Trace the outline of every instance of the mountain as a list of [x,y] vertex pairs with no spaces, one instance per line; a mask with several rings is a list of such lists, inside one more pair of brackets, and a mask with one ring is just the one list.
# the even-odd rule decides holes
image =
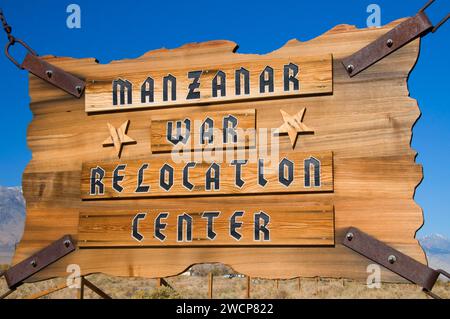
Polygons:
[[10,262],[15,245],[19,242],[22,237],[25,219],[25,201],[20,187],[4,187],[0,186],[0,264],[6,264]]
[[[434,234],[425,236],[419,240],[421,244],[427,255],[428,262],[430,267],[436,269],[441,269],[446,271],[450,273],[450,239],[442,235],[438,234]],[[442,277],[442,275],[441,278],[446,279]]]

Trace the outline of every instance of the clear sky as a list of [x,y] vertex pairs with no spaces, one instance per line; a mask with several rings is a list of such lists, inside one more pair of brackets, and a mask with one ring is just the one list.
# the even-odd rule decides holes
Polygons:
[[[344,23],[366,28],[367,6],[373,3],[381,7],[381,23],[385,24],[398,18],[414,15],[427,0],[398,0],[282,1],[236,1],[232,0],[222,1],[203,0],[189,1],[148,1],[128,0],[124,1],[62,0],[0,0],[0,6],[4,11],[16,37],[23,39],[41,55],[50,54],[60,56],[81,57],[95,57],[102,63],[125,58],[135,58],[150,50],[163,47],[174,48],[186,43],[220,39],[232,40],[239,44],[239,53],[266,53],[283,46],[287,40],[294,38],[306,41],[319,35],[336,25]],[[428,36],[422,42],[420,58],[409,79],[410,95],[418,100],[423,115],[414,127],[413,147],[419,154],[416,161],[424,166],[424,179],[416,193],[416,200],[425,212],[425,224],[418,236],[433,233],[440,233],[450,237],[450,105],[449,101],[450,47],[450,21],[436,33]],[[0,59],[0,113],[2,136],[0,140],[0,186],[20,186],[22,173],[31,156],[26,144],[26,129],[31,120],[29,105],[27,73],[20,71],[1,54]],[[81,6],[81,29],[69,29],[66,24],[67,15],[66,8],[71,2]],[[450,10],[448,1],[438,0],[427,12],[435,23]],[[0,33],[0,46],[6,45],[6,36]],[[15,54],[23,57],[23,52],[17,50]]]

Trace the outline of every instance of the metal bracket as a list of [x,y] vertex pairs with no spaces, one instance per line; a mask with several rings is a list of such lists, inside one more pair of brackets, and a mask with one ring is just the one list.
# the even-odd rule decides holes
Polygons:
[[450,13],[434,27],[424,10],[430,6],[435,0],[430,0],[415,16],[406,20],[376,40],[352,55],[342,60],[342,63],[348,74],[351,78],[390,54],[401,48],[418,37],[422,37],[430,32],[436,32],[438,28],[450,18]]
[[2,296],[4,298],[22,284],[25,280],[66,255],[72,252],[76,249],[71,236],[70,235],[66,235],[56,241],[55,241],[35,254],[7,270],[2,274],[5,278],[10,291]]
[[376,239],[356,228],[349,228],[343,241],[343,245],[353,250],[367,258],[381,265],[413,283],[422,287],[424,292],[434,298],[439,299],[439,297],[431,292],[440,274],[450,278],[450,274],[442,270],[435,270],[419,262],[395,249]]
[[78,98],[82,97],[85,87],[85,81],[84,81],[65,71],[43,60],[37,56],[31,53],[28,53],[25,58],[20,67],[27,70],[31,73],[49,83]]

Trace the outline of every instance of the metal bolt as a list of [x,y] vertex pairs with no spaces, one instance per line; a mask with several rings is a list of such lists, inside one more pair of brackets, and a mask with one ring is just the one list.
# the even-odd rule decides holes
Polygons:
[[394,264],[397,260],[396,256],[395,255],[391,255],[388,257],[388,261],[390,264]]
[[48,77],[49,78],[51,78],[53,74],[53,71],[49,70],[48,71],[47,69],[46,74]]
[[37,264],[36,260],[32,260],[30,263],[31,266],[35,268],[36,266],[37,268]]
[[347,70],[350,74],[351,73],[354,71],[354,66],[351,64],[347,66]]
[[64,245],[67,249],[69,247],[71,243],[70,240],[66,240],[64,241]]
[[389,48],[393,46],[394,43],[392,39],[388,39],[386,43],[386,44]]
[[354,235],[353,233],[347,233],[346,237],[348,241],[351,241],[353,239]]
[[81,93],[82,90],[81,85],[80,87],[79,85],[74,88],[76,89],[78,93]]

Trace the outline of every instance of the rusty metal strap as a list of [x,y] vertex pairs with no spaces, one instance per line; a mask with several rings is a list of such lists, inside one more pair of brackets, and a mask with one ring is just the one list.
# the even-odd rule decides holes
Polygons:
[[433,25],[424,12],[419,12],[417,15],[403,22],[376,40],[352,55],[342,60],[342,62],[349,76],[353,77],[378,61],[402,47],[413,40],[432,30],[433,29]]
[[34,54],[28,53],[25,58],[20,67],[29,71],[29,72],[42,79],[76,97],[80,98],[85,88],[85,81],[84,81],[65,71],[43,60]]
[[64,256],[74,251],[75,247],[73,240],[70,235],[66,235],[56,241],[55,241],[35,254],[10,268],[4,272],[5,279],[9,289],[13,290],[23,283],[23,281],[35,274],[44,268],[55,262]]
[[[12,35],[12,27],[7,22],[2,10],[0,9],[0,20],[4,30],[8,38],[8,42],[5,47],[5,54],[7,58],[19,68],[28,70],[29,72],[42,79],[72,95],[79,99],[82,95],[85,88],[85,81],[80,79],[65,71],[39,58],[37,54],[27,43],[20,39],[16,38]],[[24,60],[21,64],[10,54],[10,49],[17,44],[18,44],[25,48],[28,52]]]
[[450,278],[450,274],[442,270],[435,270],[419,262],[395,249],[376,239],[356,228],[349,228],[343,241],[343,245],[353,250],[367,258],[381,265],[413,283],[422,287],[425,292],[434,298],[440,298],[431,292],[440,274]]

